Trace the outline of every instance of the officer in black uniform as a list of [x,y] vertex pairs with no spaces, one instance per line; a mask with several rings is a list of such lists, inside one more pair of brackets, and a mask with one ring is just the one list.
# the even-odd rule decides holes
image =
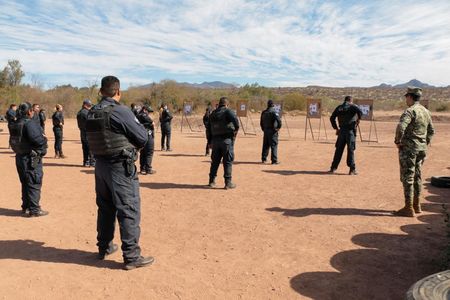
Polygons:
[[171,122],[173,118],[173,117],[168,108],[166,104],[162,104],[160,109],[161,109],[160,119],[161,131],[161,151],[167,150],[168,151],[172,151],[170,144],[171,140]]
[[154,110],[148,105],[144,105],[139,113],[138,113],[137,117],[140,123],[144,126],[148,133],[148,141],[140,152],[140,173],[143,175],[151,174],[155,174],[157,172],[152,169],[152,162],[154,151],[154,123],[149,114]]
[[32,108],[34,112],[32,120],[37,122],[40,126],[39,110],[40,112],[40,105],[36,103],[35,102],[32,106]]
[[97,229],[97,235],[99,255],[99,259],[104,259],[108,255],[116,251],[118,247],[113,242],[116,216],[119,223],[125,269],[129,270],[151,264],[155,260],[151,257],[143,257],[139,246],[140,228],[140,206],[139,183],[135,165],[137,148],[141,148],[148,142],[148,133],[138,121],[129,108],[120,104],[121,93],[119,79],[113,76],[107,76],[102,79],[100,91],[102,98],[99,104],[93,106],[89,112],[86,124],[86,129],[89,146],[96,159],[95,177],[96,195],[96,200],[98,208]]
[[53,126],[53,130],[55,138],[54,148],[55,150],[55,158],[66,158],[66,156],[64,155],[62,150],[63,134],[64,116],[62,110],[63,110],[62,105],[58,104],[55,106],[56,110],[52,116]]
[[47,153],[47,139],[44,135],[42,129],[38,123],[32,120],[34,112],[30,103],[23,103],[19,106],[18,119],[11,126],[11,146],[16,155],[16,166],[22,187],[22,213],[31,217],[38,217],[48,215],[48,212],[41,209],[40,204],[40,199],[43,175],[42,157]]
[[81,110],[77,113],[77,121],[78,127],[80,131],[80,137],[82,145],[83,157],[83,166],[86,167],[95,166],[95,160],[92,155],[89,149],[89,145],[87,140],[86,129],[86,122],[88,115],[88,113],[92,106],[92,101],[91,103],[90,99],[85,99],[83,102]]
[[267,103],[267,109],[261,113],[260,126],[264,133],[262,151],[262,163],[266,163],[268,154],[271,148],[271,164],[279,164],[277,155],[278,137],[278,132],[281,128],[282,124],[281,119],[277,111],[275,110],[273,100],[269,99]]
[[[357,175],[354,156],[354,152],[356,144],[356,130],[362,115],[362,111],[353,102],[353,98],[350,96],[346,96],[343,104],[336,107],[330,118],[331,125],[336,130],[337,140],[335,145],[336,149],[334,155],[333,161],[329,172],[334,173],[337,169],[343,154],[345,146],[347,146],[347,166],[350,168],[349,175]],[[336,123],[336,118],[338,118],[339,126]]]
[[[16,113],[17,111],[17,105],[15,104],[11,104],[9,108],[6,112],[6,118],[9,132],[11,132],[10,127],[17,119]],[[10,148],[11,146],[11,135],[10,133],[9,146]]]
[[45,135],[45,126],[46,118],[45,109],[41,108],[39,111],[39,119],[40,125],[42,128]]
[[[212,109],[211,105],[210,103],[206,109],[205,113],[203,117],[203,123],[205,127],[205,130],[207,130],[208,125],[209,121],[210,113],[211,115]],[[208,156],[210,153],[211,142],[208,138],[208,135],[206,134],[207,141],[206,142],[205,156]]]
[[208,138],[212,143],[212,147],[211,164],[209,178],[209,186],[213,188],[216,186],[215,180],[221,160],[223,161],[225,184],[225,189],[232,189],[237,186],[232,181],[232,165],[234,158],[234,144],[235,138],[239,129],[239,125],[238,120],[234,112],[228,108],[228,100],[225,96],[219,99],[219,107],[211,113],[207,129],[207,134]]

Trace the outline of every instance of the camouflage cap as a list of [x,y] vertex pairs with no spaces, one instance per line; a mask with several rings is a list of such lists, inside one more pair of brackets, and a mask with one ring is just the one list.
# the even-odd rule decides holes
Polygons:
[[418,87],[410,86],[409,87],[408,85],[407,90],[404,96],[409,95],[407,94],[415,95],[421,97],[422,95],[422,89]]

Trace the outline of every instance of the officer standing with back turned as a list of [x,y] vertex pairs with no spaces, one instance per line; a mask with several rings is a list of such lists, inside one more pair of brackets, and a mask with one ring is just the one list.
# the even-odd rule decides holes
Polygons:
[[48,215],[48,212],[41,209],[40,204],[40,200],[43,174],[42,157],[47,153],[47,139],[44,135],[39,123],[32,120],[34,112],[30,103],[26,102],[20,105],[18,111],[18,120],[12,124],[10,128],[11,132],[11,146],[16,155],[16,166],[22,187],[22,213],[30,217],[39,217]]
[[211,164],[209,178],[209,187],[214,188],[216,185],[215,180],[221,160],[222,160],[224,169],[225,189],[232,189],[237,186],[232,181],[232,166],[234,158],[234,144],[235,138],[239,129],[239,125],[238,120],[234,112],[228,108],[228,99],[225,97],[221,97],[219,101],[219,107],[211,113],[207,127],[207,135],[212,144]]
[[[337,169],[341,160],[345,146],[347,146],[347,165],[349,168],[349,175],[357,175],[355,163],[354,153],[356,146],[356,131],[363,112],[353,102],[352,96],[345,96],[344,103],[336,107],[330,118],[331,125],[336,130],[337,140],[335,146],[336,147],[332,164],[329,173],[334,173]],[[339,127],[336,122],[336,118],[338,119]]]
[[98,209],[97,226],[98,258],[103,259],[108,255],[116,251],[118,247],[113,242],[116,216],[119,224],[125,270],[129,270],[149,265],[155,261],[153,257],[142,257],[139,244],[140,230],[140,217],[141,213],[140,206],[139,183],[135,162],[137,157],[137,149],[141,148],[148,142],[148,134],[144,127],[140,124],[129,108],[120,104],[121,93],[119,79],[113,76],[107,76],[102,79],[100,91],[102,98],[99,103],[90,109],[86,123],[86,129],[89,146],[96,159],[95,176],[96,198]]
[[77,114],[77,124],[80,131],[80,138],[82,146],[83,158],[83,166],[86,167],[95,166],[95,160],[92,156],[87,139],[86,130],[86,123],[89,111],[92,106],[90,99],[84,99],[81,110]]
[[140,112],[138,113],[137,118],[147,131],[148,133],[148,141],[140,152],[140,174],[143,175],[151,174],[155,174],[156,172],[152,167],[153,156],[154,152],[154,123],[149,114],[154,110],[147,104],[142,107]]
[[273,100],[269,99],[267,103],[267,109],[261,113],[260,126],[264,133],[262,151],[262,163],[266,163],[269,150],[271,148],[271,164],[279,164],[277,155],[278,137],[278,132],[281,128],[282,124],[281,119],[277,111],[275,110]]

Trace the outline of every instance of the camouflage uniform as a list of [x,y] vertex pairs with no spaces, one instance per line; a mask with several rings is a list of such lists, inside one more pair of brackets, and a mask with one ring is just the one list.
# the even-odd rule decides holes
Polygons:
[[414,209],[417,213],[421,211],[419,202],[422,187],[421,180],[421,168],[426,156],[427,147],[434,133],[430,112],[417,101],[411,106],[405,110],[401,117],[396,130],[395,143],[399,145],[400,179],[403,185],[405,200],[405,208],[412,209],[414,200]]

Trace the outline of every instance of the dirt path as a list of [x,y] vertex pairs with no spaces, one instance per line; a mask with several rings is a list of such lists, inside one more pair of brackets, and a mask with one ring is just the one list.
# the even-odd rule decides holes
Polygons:
[[[304,141],[304,117],[290,120],[291,138],[283,131],[279,148],[280,166],[260,165],[261,136],[239,136],[236,145],[236,161],[233,171],[234,179],[238,186],[236,190],[206,189],[210,160],[203,156],[205,140],[202,133],[183,134],[174,129],[173,152],[156,152],[154,163],[155,175],[140,176],[142,205],[141,244],[144,254],[155,256],[157,262],[153,266],[128,272],[121,270],[121,253],[116,253],[104,262],[95,261],[96,213],[93,169],[81,168],[81,147],[74,119],[67,121],[63,148],[68,158],[63,160],[53,159],[53,136],[50,128],[47,132],[51,138],[48,157],[44,162],[44,181],[41,206],[51,212],[48,217],[31,219],[20,217],[20,186],[11,152],[7,148],[7,132],[0,133],[0,293],[0,299],[296,299],[401,299],[409,286],[422,277],[438,271],[446,234],[440,203],[449,201],[450,192],[426,186],[424,213],[416,219],[390,217],[389,212],[403,205],[396,150],[392,143],[395,123],[377,123],[380,144],[358,144],[356,155],[359,176],[348,176],[344,159],[336,175],[327,175],[334,149],[334,137],[328,126],[328,141]],[[436,136],[424,167],[424,178],[450,173],[450,124],[438,123]],[[222,169],[217,182],[222,186]],[[369,124],[363,124],[363,132],[367,130]]]

